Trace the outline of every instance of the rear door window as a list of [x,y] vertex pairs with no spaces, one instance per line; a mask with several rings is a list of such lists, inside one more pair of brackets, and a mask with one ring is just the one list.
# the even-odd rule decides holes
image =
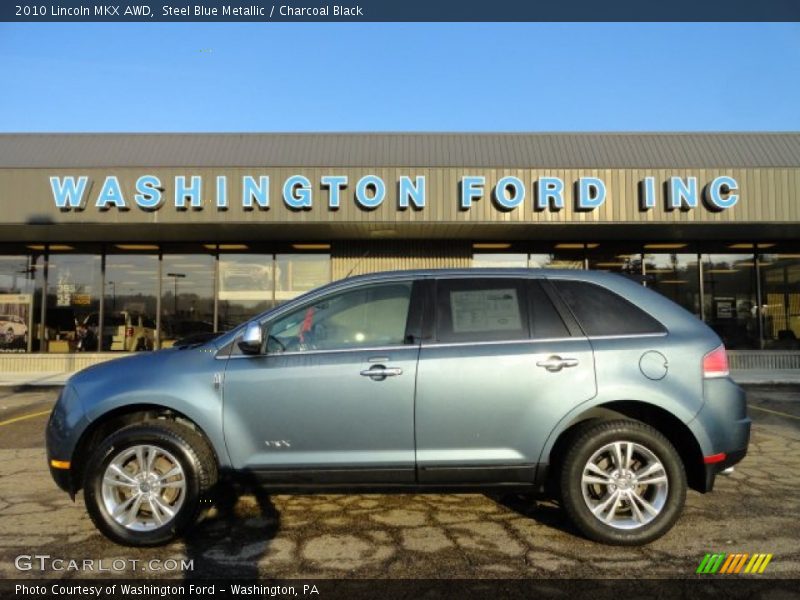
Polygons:
[[440,342],[470,342],[516,340],[528,339],[529,334],[527,292],[526,287],[520,280],[510,279],[476,278],[468,279],[438,280],[437,287],[436,318],[437,326],[437,337]]
[[528,290],[529,298],[529,307],[531,327],[531,337],[535,339],[558,338],[570,337],[569,331],[560,315],[538,281],[531,280]]
[[563,280],[551,280],[561,297],[573,313],[587,336],[652,334],[665,332],[664,327],[654,318],[621,296],[601,286],[587,282]]

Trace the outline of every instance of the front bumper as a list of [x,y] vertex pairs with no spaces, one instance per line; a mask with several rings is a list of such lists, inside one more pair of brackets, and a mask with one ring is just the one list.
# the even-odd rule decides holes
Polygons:
[[[59,488],[68,493],[74,500],[75,488],[73,484],[71,469],[60,469],[50,466],[50,472],[53,479]],[[50,459],[48,457],[48,464]]]
[[88,423],[76,392],[72,386],[68,385],[63,388],[55,405],[48,421],[45,438],[47,462],[52,477],[58,487],[67,492],[74,498],[76,487],[73,472],[75,465],[67,469],[52,467],[51,460],[71,462],[78,441],[85,430]]

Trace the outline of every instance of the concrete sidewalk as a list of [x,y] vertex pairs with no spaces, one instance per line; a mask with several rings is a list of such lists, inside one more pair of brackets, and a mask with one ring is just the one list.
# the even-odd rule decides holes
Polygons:
[[[800,369],[767,370],[757,369],[731,370],[732,377],[737,383],[745,385],[800,385]],[[16,373],[0,372],[0,387],[22,387],[26,386],[43,387],[62,386],[73,373],[69,372],[38,372]]]

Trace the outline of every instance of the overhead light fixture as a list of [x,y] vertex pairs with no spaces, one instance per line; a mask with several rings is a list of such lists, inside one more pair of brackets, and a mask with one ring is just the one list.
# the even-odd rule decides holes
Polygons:
[[708,269],[704,271],[705,273],[712,274],[730,274],[739,272],[739,269],[723,269],[719,268],[721,269]]
[[594,264],[595,267],[603,267],[607,268],[612,267],[621,267],[625,266],[625,263],[621,262],[599,262]]
[[154,250],[158,250],[158,245],[148,244],[115,244],[115,247],[121,250],[134,251]]
[[218,249],[222,251],[243,250],[247,250],[249,245],[243,244],[204,244],[204,247],[209,250],[216,250]]
[[[560,243],[555,245],[555,249],[573,249],[571,250],[578,249],[584,249],[584,244],[580,243]],[[595,247],[597,246],[595,243]]]
[[656,283],[661,284],[684,284],[688,283],[688,280],[676,279],[671,280],[667,279],[663,280],[660,280]]
[[651,244],[645,244],[644,247],[646,249],[658,249],[662,250],[673,249],[679,249],[684,248],[689,244],[685,243],[653,243]]
[[480,243],[473,243],[473,249],[484,249],[488,250],[493,249],[507,249],[511,247],[511,243],[478,242]]
[[[736,243],[728,245],[728,248],[733,249],[753,249],[754,244],[750,243]],[[773,247],[777,244],[774,243],[759,243],[754,246],[760,249],[765,249]]]
[[[51,251],[71,251],[75,249],[72,245],[56,244],[52,244],[47,247]],[[45,245],[41,244],[31,244],[26,247],[32,250],[37,250],[41,251],[45,250]]]
[[292,244],[292,247],[297,250],[330,250],[331,245],[326,243],[298,243],[296,244]]

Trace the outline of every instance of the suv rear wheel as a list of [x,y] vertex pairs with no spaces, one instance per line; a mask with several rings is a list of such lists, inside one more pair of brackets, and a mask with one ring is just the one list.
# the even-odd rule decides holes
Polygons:
[[173,421],[156,420],[123,428],[102,441],[89,459],[84,477],[84,499],[90,517],[103,534],[119,543],[132,546],[145,546],[163,544],[179,535],[196,520],[205,498],[217,480],[217,466],[212,452],[206,440],[191,429]]
[[665,534],[675,523],[684,505],[687,485],[685,471],[679,455],[669,441],[655,429],[641,422],[628,420],[616,420],[590,424],[576,434],[564,459],[560,485],[562,502],[567,513],[577,528],[590,539],[604,543],[620,545],[636,545],[645,544]]

